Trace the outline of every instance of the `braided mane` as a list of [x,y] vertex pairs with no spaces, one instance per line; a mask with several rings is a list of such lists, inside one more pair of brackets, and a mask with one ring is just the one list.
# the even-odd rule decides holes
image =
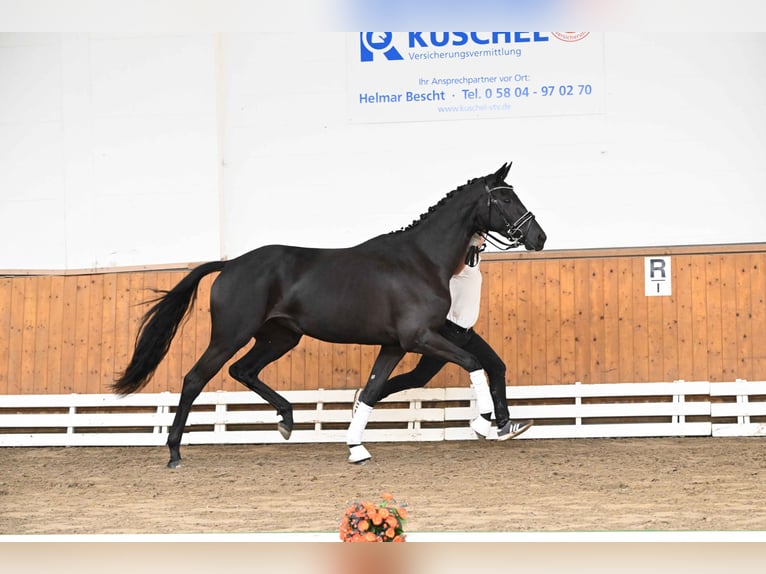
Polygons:
[[443,206],[459,192],[482,178],[475,178],[470,180],[465,184],[449,192],[434,205],[429,207],[428,211],[420,215],[420,217],[412,222],[408,225],[403,227],[398,230],[392,232],[394,235],[411,229],[417,226],[426,220],[435,212]]

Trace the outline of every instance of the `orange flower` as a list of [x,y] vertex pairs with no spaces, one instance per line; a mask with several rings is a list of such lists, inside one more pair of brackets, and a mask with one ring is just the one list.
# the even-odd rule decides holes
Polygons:
[[405,509],[397,506],[397,502],[390,493],[382,493],[383,501],[377,505],[367,501],[355,501],[347,507],[344,515],[340,521],[339,527],[340,537],[344,542],[371,542],[380,541],[384,542],[393,541],[404,542],[405,538],[403,531],[405,518],[407,514]]

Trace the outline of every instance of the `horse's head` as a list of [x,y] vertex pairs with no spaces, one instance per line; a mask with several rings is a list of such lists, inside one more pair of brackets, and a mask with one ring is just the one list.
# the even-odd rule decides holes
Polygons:
[[505,180],[511,167],[510,163],[502,166],[498,171],[478,180],[484,184],[485,193],[481,201],[486,203],[478,211],[478,224],[481,230],[487,233],[494,232],[501,233],[508,242],[489,235],[490,242],[497,247],[508,249],[522,245],[528,250],[538,251],[543,249],[547,236],[533,214],[523,205],[511,186]]

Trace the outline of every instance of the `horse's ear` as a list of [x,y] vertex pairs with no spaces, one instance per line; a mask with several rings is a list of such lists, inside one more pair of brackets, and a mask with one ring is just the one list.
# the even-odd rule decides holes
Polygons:
[[512,164],[512,162],[508,163],[504,163],[501,167],[495,174],[496,182],[500,182],[505,180],[510,169]]

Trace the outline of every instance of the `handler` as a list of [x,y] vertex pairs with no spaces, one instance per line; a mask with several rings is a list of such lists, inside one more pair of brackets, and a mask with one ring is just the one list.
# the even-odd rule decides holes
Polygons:
[[[482,276],[479,266],[481,252],[484,248],[485,237],[477,233],[471,239],[465,260],[456,270],[450,281],[451,304],[445,324],[440,333],[451,342],[474,355],[480,362],[489,380],[489,389],[485,378],[472,377],[471,385],[475,390],[480,416],[471,421],[470,426],[481,438],[486,438],[490,433],[493,404],[497,428],[497,440],[503,441],[519,435],[533,426],[533,421],[511,421],[509,414],[506,393],[506,367],[503,361],[487,342],[472,329],[478,319],[480,311]],[[413,370],[390,379],[383,386],[383,393],[379,400],[393,394],[407,389],[424,387],[442,368],[447,362],[442,359],[423,355]],[[354,409],[358,406],[355,400]]]

